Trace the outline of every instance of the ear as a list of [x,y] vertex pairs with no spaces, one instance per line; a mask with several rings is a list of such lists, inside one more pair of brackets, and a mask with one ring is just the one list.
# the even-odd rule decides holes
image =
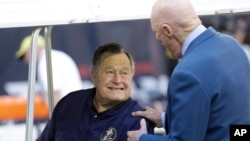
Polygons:
[[171,37],[173,37],[173,29],[171,28],[172,27],[167,24],[162,24],[161,27],[162,27],[164,32],[166,36]]
[[95,76],[93,72],[91,74],[91,79],[94,86],[96,85],[95,82]]

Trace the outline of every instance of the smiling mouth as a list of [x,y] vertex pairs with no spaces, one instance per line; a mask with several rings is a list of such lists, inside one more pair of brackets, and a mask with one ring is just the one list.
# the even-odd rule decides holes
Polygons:
[[124,88],[119,88],[107,87],[111,90],[124,90]]

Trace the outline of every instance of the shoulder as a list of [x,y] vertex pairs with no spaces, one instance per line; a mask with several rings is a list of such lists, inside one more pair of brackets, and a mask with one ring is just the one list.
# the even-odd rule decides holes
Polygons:
[[93,88],[91,89],[84,89],[76,91],[74,91],[68,94],[61,99],[58,103],[55,108],[55,112],[58,112],[70,110],[70,109],[75,108],[74,106],[79,107],[77,106],[83,105],[88,98],[88,97],[94,93],[94,89]]
[[[128,104],[126,107],[128,108],[125,108],[129,110],[128,114],[129,113],[127,116],[129,117],[126,120],[129,122],[127,123],[132,123],[134,122],[136,129],[138,125],[139,128],[140,126],[140,122],[142,118],[143,117],[136,117],[132,116],[132,112],[137,111],[142,111],[144,110],[140,104],[136,101],[131,99],[129,99]],[[149,121],[150,120],[145,119],[146,121],[148,133],[153,133],[154,131],[154,127],[155,127],[153,122]]]
[[136,101],[131,98],[126,102],[126,107],[130,107],[126,109],[128,109],[128,110],[132,111],[136,111],[141,110],[139,111],[143,110],[142,106]]
[[77,101],[82,101],[82,99],[86,98],[90,95],[94,93],[95,93],[95,89],[93,88],[89,88],[91,89],[84,89],[73,91],[69,93],[61,99],[59,103],[63,103],[68,102],[72,103],[72,101],[70,100]]
[[67,54],[67,53],[60,50],[55,50],[54,48],[51,52],[51,57],[56,58],[60,60],[61,59],[68,60],[72,61],[73,60],[71,56]]

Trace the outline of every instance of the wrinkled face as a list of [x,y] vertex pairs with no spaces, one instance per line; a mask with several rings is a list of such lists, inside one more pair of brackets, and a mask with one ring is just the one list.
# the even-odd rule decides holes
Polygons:
[[167,49],[168,49],[174,58],[181,58],[182,54],[181,55],[182,47],[180,43],[179,43],[177,38],[176,37],[174,33],[175,32],[174,28],[172,28],[169,24],[165,23],[159,23],[161,22],[159,18],[160,17],[154,16],[156,17],[151,17],[151,26],[152,30],[155,34],[155,38]]
[[167,49],[171,46],[170,41],[170,40],[165,34],[163,28],[162,29],[160,25],[155,25],[154,23],[150,24],[152,25],[152,30],[155,34],[155,38]]
[[94,84],[96,88],[96,94],[104,100],[112,102],[118,102],[127,100],[130,96],[131,94],[132,74],[132,70],[129,59],[128,58],[125,54],[119,53],[121,54],[116,54],[104,53],[101,58],[101,61],[98,70],[97,74],[93,75],[92,78]]

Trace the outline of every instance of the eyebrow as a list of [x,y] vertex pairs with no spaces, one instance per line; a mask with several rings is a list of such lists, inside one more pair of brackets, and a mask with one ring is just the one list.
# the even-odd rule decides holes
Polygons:
[[[126,67],[123,67],[119,70],[128,70],[129,71],[130,70],[129,67],[125,66]],[[115,69],[115,68],[109,66],[104,69],[104,70]]]

